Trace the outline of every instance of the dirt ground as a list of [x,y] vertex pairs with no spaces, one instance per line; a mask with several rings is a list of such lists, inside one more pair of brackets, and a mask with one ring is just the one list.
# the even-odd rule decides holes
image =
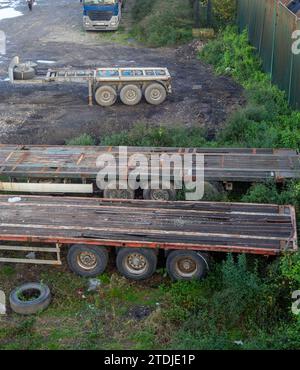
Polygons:
[[[68,139],[87,133],[99,138],[109,133],[127,129],[138,122],[167,125],[182,124],[189,126],[194,125],[207,127],[212,136],[218,126],[223,123],[227,116],[242,100],[242,90],[230,78],[213,76],[211,68],[189,56],[189,47],[174,49],[153,49],[143,47],[126,35],[130,18],[130,7],[134,0],[127,1],[122,30],[116,34],[104,34],[92,32],[84,32],[81,25],[82,11],[80,2],[72,0],[39,0],[31,13],[27,11],[25,0],[18,3],[16,9],[25,14],[16,18],[0,20],[0,28],[7,34],[7,54],[0,57],[0,142],[22,144],[62,144]],[[22,60],[47,61],[54,61],[56,66],[159,66],[169,68],[173,81],[174,92],[163,105],[156,107],[151,106],[144,102],[135,107],[125,106],[119,103],[109,108],[87,105],[87,86],[66,85],[13,87],[6,80],[9,61],[15,55],[19,55]],[[41,63],[42,67],[50,67],[47,63]],[[111,42],[115,38],[120,42]]]

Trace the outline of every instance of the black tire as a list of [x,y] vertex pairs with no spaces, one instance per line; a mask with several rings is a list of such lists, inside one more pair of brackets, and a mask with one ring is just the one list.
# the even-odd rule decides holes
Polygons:
[[[34,314],[46,309],[49,305],[51,301],[51,293],[49,288],[47,285],[38,283],[28,283],[16,288],[11,292],[9,297],[10,305],[13,311],[19,314],[26,315]],[[31,294],[36,291],[37,296],[32,299],[28,300],[22,300],[21,297],[27,294],[33,295]]]
[[115,184],[113,183],[109,183],[106,187],[103,192],[103,197],[109,199],[133,199],[135,198],[135,194],[134,190],[128,188],[126,189],[116,189],[114,188]]
[[85,245],[78,244],[71,247],[68,252],[67,259],[69,267],[73,272],[81,276],[88,277],[94,277],[103,273],[107,267],[108,261],[108,252],[105,247]]
[[205,277],[208,271],[208,259],[206,255],[202,253],[196,251],[180,250],[176,250],[169,253],[167,259],[166,265],[168,273],[172,280],[178,281],[179,280],[199,280]]
[[176,200],[176,194],[177,196],[176,190],[175,190],[173,185],[171,183],[170,186],[166,182],[166,187],[170,187],[170,189],[162,189],[162,184],[158,185],[160,186],[155,186],[156,189],[144,189],[143,192],[143,199],[147,200],[162,201],[172,201]]
[[[149,278],[153,275],[156,270],[157,262],[157,256],[154,251],[150,249],[140,248],[121,248],[117,254],[116,263],[119,272],[124,276],[129,279],[136,280],[144,280]],[[140,263],[141,268],[136,264]]]
[[143,198],[146,200],[167,201],[172,201],[176,200],[176,190],[172,189],[144,189],[143,192]]
[[111,106],[115,103],[117,99],[117,95],[116,90],[112,87],[108,85],[105,85],[98,87],[94,95],[95,101],[96,101],[98,105],[106,107]]
[[165,87],[159,83],[153,83],[146,88],[144,94],[146,101],[150,104],[154,105],[158,105],[164,102],[167,96],[167,93]]
[[18,66],[14,68],[14,79],[17,80],[29,80],[34,78],[35,76],[35,70],[33,67],[25,66]]
[[142,97],[142,93],[141,89],[138,86],[131,84],[127,85],[126,85],[121,89],[120,94],[120,98],[123,104],[130,106],[132,106],[136,105],[141,102]]

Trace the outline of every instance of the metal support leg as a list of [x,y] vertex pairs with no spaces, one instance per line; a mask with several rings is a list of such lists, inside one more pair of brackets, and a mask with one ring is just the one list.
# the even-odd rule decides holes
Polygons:
[[93,95],[92,82],[90,79],[88,82],[88,87],[89,93],[88,100],[89,100],[88,102],[89,106],[93,106]]

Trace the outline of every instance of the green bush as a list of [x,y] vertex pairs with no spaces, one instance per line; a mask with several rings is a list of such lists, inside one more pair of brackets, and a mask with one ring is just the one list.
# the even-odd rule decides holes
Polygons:
[[300,205],[300,183],[292,181],[284,185],[282,189],[278,189],[278,188],[274,182],[270,182],[265,184],[256,184],[252,186],[246,194],[240,199],[244,202],[250,203],[283,204],[291,204],[297,207]]
[[[234,256],[228,255],[226,260],[215,268],[204,282],[193,283],[188,294],[189,287],[178,283],[175,289],[171,289],[167,294],[171,295],[170,306],[166,310],[182,318],[181,322],[177,324],[179,329],[169,347],[179,349],[225,349],[252,348],[287,348],[282,341],[282,331],[278,333],[283,322],[290,328],[291,348],[294,348],[300,343],[295,334],[297,330],[293,319],[289,313],[287,306],[291,302],[285,300],[286,288],[276,262],[268,268],[265,263],[258,259],[253,260],[245,255]],[[273,335],[273,340],[266,344],[262,344],[262,339]],[[191,299],[192,304],[187,306],[186,302],[191,302],[189,297],[191,293],[197,294],[195,298]],[[264,273],[259,272],[259,266]],[[182,312],[186,314],[180,316]]]
[[209,143],[206,139],[206,135],[203,129],[195,127],[190,128],[186,128],[180,125],[171,127],[147,125],[140,123],[133,126],[131,130],[118,133],[101,138],[101,145],[109,145],[116,146],[120,145],[129,146],[154,146],[177,147],[191,147],[212,146],[214,143]]
[[285,93],[280,90],[274,85],[271,84],[270,77],[262,71],[261,61],[255,53],[255,49],[249,44],[247,32],[238,34],[235,27],[227,27],[224,31],[220,33],[218,38],[208,43],[199,55],[201,59],[213,65],[217,74],[226,74],[231,76],[245,88],[245,96],[247,104],[231,115],[227,121],[223,130],[219,132],[217,139],[219,145],[236,145],[248,147],[269,147],[276,148],[285,147],[298,149],[300,145],[300,113],[292,110],[288,105]]
[[135,24],[132,31],[133,35],[140,41],[143,42],[149,46],[156,47],[173,45],[190,40],[192,37],[192,28],[193,18],[191,6],[188,0],[175,0],[163,1],[155,0],[149,1],[138,0],[133,8],[132,14]]
[[90,135],[86,134],[82,134],[81,136],[71,139],[66,142],[66,144],[72,146],[72,145],[77,146],[91,145],[95,145],[96,143],[95,139]]

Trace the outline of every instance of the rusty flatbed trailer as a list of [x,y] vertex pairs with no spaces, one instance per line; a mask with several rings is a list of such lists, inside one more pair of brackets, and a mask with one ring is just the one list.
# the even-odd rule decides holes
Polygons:
[[[118,162],[120,147],[80,146],[37,146],[15,145],[0,145],[0,175],[2,179],[0,183],[0,190],[5,191],[61,193],[92,193],[96,190],[95,181],[100,168],[96,165],[98,157],[102,154],[112,154]],[[171,148],[149,147],[126,147],[128,157],[136,153],[144,154],[149,159],[152,155],[173,154],[178,154],[182,156],[188,154],[204,154],[204,178],[206,182],[213,183],[219,182],[228,189],[232,188],[234,184],[240,182],[244,183],[263,182],[271,179],[278,183],[287,180],[300,178],[300,157],[298,151],[285,149],[275,150],[271,149],[207,148]],[[171,195],[167,191],[164,200],[172,200]],[[154,199],[149,194],[145,194],[146,199]],[[108,189],[104,197],[111,197]],[[159,166],[163,166],[163,161],[160,156]],[[128,196],[134,198],[134,193]]]
[[[1,245],[0,250],[5,253],[31,251],[56,253],[56,260],[35,259],[31,260],[15,257],[1,257],[0,262],[15,262],[61,264],[60,249],[63,244],[69,246],[68,263],[72,270],[82,275],[91,276],[101,273],[105,270],[108,260],[107,247],[117,248],[117,266],[120,272],[129,278],[138,279],[149,278],[155,271],[158,250],[166,250],[168,272],[174,279],[189,279],[203,276],[208,267],[207,253],[220,252],[246,253],[262,255],[278,255],[285,251],[297,251],[297,239],[295,211],[292,206],[228,203],[194,202],[161,202],[130,200],[96,200],[87,198],[23,196],[19,198],[11,198],[6,195],[0,195],[0,243],[12,242],[5,245]],[[43,245],[38,247],[21,246],[25,243]],[[55,243],[55,248],[42,246]],[[15,247],[10,243],[21,244]]]

